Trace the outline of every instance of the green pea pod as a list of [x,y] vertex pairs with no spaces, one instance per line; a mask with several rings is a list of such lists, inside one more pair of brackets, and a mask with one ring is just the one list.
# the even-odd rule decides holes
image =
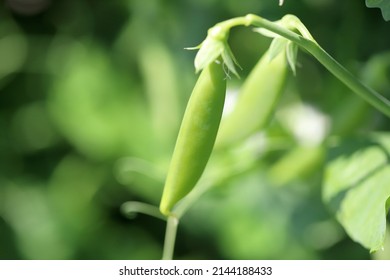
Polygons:
[[182,122],[171,161],[166,180],[160,205],[160,211],[165,215],[169,215],[173,206],[180,200],[189,193],[196,184],[204,170],[211,154],[215,141],[222,114],[225,97],[226,87],[225,73],[221,64],[211,63],[201,73],[190,97]]
[[278,101],[283,88],[287,71],[287,61],[286,52],[283,48],[273,59],[269,50],[264,54],[245,81],[239,94],[237,102],[232,112],[223,119],[217,139],[216,148],[222,148],[236,143],[251,135],[253,133],[263,128],[268,122]]

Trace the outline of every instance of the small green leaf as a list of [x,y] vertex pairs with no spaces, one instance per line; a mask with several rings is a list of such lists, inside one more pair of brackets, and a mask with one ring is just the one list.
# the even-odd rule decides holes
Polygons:
[[269,60],[271,61],[282,52],[285,51],[288,42],[289,41],[284,38],[280,37],[276,37],[278,38],[273,39],[268,52]]
[[296,74],[296,63],[297,59],[298,47],[296,44],[281,37],[278,37],[274,38],[269,48],[268,55],[270,62],[282,52],[285,51],[285,56],[286,54],[287,61],[294,75]]
[[238,77],[239,76],[236,70],[235,65],[240,67],[229,46],[227,41],[229,36],[229,29],[224,28],[217,25],[209,29],[208,34],[205,40],[198,46],[194,48],[186,48],[189,49],[199,49],[199,50],[195,58],[195,63],[196,72],[198,72],[205,68],[211,63],[215,62],[217,60],[221,57],[228,70],[230,71]]
[[241,68],[236,59],[228,44],[226,42],[224,50],[222,54],[222,58],[224,63],[228,69],[230,71],[235,75],[238,77],[240,77],[237,71],[236,70],[235,65],[236,65],[240,68]]
[[338,220],[352,239],[367,248],[372,252],[379,250],[383,246],[386,228],[386,217],[389,205],[390,189],[390,133],[383,133],[381,134],[376,134],[364,140],[355,141],[347,141],[330,150],[324,178],[323,195],[323,200],[335,213]]
[[195,63],[194,61],[196,71],[197,73],[203,69],[208,65],[213,62],[220,56],[221,56],[224,50],[224,44],[222,41],[214,39],[214,38],[207,37],[202,43],[198,52],[195,58]]
[[380,8],[382,13],[383,18],[387,21],[389,21],[390,19],[390,0],[366,0],[366,6],[370,8]]
[[286,50],[286,55],[288,63],[294,75],[296,75],[296,66],[298,50],[298,46],[294,43],[290,41],[287,43]]

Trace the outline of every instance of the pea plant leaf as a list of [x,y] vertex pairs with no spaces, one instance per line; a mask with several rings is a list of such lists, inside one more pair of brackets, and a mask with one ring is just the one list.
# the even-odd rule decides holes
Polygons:
[[383,18],[387,21],[389,21],[390,19],[390,0],[366,0],[366,6],[370,8],[379,8],[381,9]]
[[390,133],[382,133],[370,136],[366,139],[360,140],[347,141],[329,150],[327,164],[325,169],[323,191],[323,200],[335,214],[338,220],[352,239],[368,249],[372,252],[382,248],[384,241],[386,226],[386,216],[388,212],[390,204]]

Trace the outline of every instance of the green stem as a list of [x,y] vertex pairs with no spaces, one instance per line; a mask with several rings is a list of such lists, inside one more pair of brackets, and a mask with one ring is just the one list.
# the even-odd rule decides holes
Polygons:
[[173,212],[179,218],[181,218],[196,201],[208,190],[213,186],[214,186],[213,181],[208,183],[199,182],[196,188],[185,197],[183,199],[175,208]]
[[122,204],[121,209],[122,213],[123,213],[129,217],[131,217],[131,218],[135,216],[135,214],[140,213],[155,217],[164,220],[166,220],[166,216],[162,215],[158,208],[158,207],[148,204],[140,202],[134,201],[130,201]]
[[302,48],[306,50],[311,54],[326,68],[337,78],[353,91],[381,112],[390,118],[390,101],[380,94],[379,93],[363,84],[324,50],[314,40],[305,28],[297,28],[300,32],[304,32],[302,36],[282,26],[252,14],[248,14],[247,16],[235,18],[217,24],[223,28],[230,28],[241,25],[247,26],[251,25],[269,30],[295,43]]
[[164,246],[162,259],[165,260],[172,260],[174,251],[176,237],[177,229],[179,223],[179,219],[172,215],[168,217],[166,231],[164,243]]
[[172,260],[173,258],[174,249],[176,237],[177,228],[179,223],[179,219],[173,215],[167,217],[161,214],[158,207],[148,204],[140,202],[134,201],[129,201],[122,204],[121,209],[122,213],[123,213],[129,217],[134,217],[136,213],[140,213],[155,217],[163,220],[167,220],[166,234],[165,235],[164,246],[162,260]]
[[374,90],[363,84],[358,80],[354,76],[318,45],[313,45],[306,48],[314,57],[336,77],[348,87],[357,94],[381,112],[390,118],[390,101],[380,94]]

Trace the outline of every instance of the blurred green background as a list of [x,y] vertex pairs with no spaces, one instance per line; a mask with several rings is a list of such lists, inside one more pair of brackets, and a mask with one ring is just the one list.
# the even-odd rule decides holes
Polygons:
[[[193,60],[196,53],[183,48],[198,45],[205,37],[208,28],[222,20],[251,13],[276,21],[288,12],[297,15],[326,50],[356,75],[386,96],[390,96],[390,24],[383,20],[379,10],[366,8],[363,0],[286,0],[285,6],[279,7],[276,0],[120,0],[114,1],[84,0],[6,0],[1,2],[0,15],[0,259],[161,259],[165,222],[143,215],[128,219],[121,214],[120,207],[123,202],[134,200],[158,205],[166,172],[186,102],[197,77],[194,73]],[[182,259],[390,259],[390,247],[373,255],[349,238],[321,201],[322,142],[333,137],[344,137],[375,130],[390,130],[389,120],[364,103],[304,52],[300,52],[297,76],[290,75],[276,115],[266,132],[255,136],[227,156],[210,164],[209,169],[228,175],[232,161],[240,171],[218,182],[217,187],[205,194],[183,218],[179,227],[175,258]],[[228,81],[230,91],[234,92],[271,42],[246,28],[235,28],[230,37],[231,47],[242,67],[240,80],[234,77]]]

